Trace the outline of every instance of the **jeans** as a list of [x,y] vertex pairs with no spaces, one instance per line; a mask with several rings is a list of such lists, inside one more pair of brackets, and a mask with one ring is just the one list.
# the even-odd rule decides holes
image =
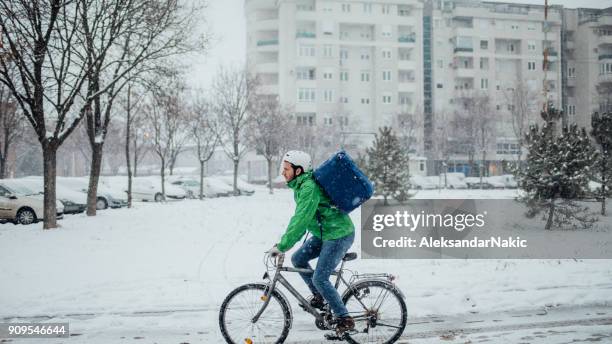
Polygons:
[[313,294],[320,294],[327,301],[336,317],[348,316],[348,311],[343,303],[339,294],[329,279],[331,274],[341,261],[345,254],[351,246],[354,240],[355,233],[354,232],[346,236],[335,240],[323,241],[319,238],[312,236],[291,256],[292,264],[297,268],[306,268],[311,269],[309,261],[317,257],[319,258],[313,273],[299,273]]

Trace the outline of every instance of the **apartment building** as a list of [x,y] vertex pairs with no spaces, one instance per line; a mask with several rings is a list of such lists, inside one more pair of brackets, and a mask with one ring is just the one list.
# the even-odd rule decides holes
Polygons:
[[612,111],[612,7],[605,9],[564,9],[564,40],[563,59],[566,64],[564,79],[565,83],[564,106],[569,122],[577,122],[580,126],[589,127],[590,123],[590,114],[596,111],[603,112]]
[[246,0],[247,32],[247,58],[250,70],[259,76],[263,85],[261,93],[278,96],[281,102],[293,106],[297,123],[305,125],[343,125],[343,131],[357,134],[354,146],[362,148],[373,139],[369,135],[383,125],[393,125],[408,115],[420,124],[416,154],[427,154],[429,173],[438,173],[441,159],[434,144],[437,140],[454,140],[451,136],[441,137],[437,129],[447,125],[454,114],[465,109],[466,99],[485,96],[495,117],[494,129],[484,149],[479,149],[477,157],[464,153],[461,142],[450,142],[456,149],[450,157],[452,170],[476,174],[474,163],[484,157],[487,174],[503,173],[505,162],[514,161],[521,153],[512,116],[518,104],[512,95],[520,87],[530,99],[531,124],[539,121],[539,112],[547,102],[565,110],[564,121],[589,126],[591,112],[609,110],[612,104],[612,9],[565,9],[560,6],[549,6],[546,21],[544,5],[485,2],[477,0],[400,0],[380,2],[370,1],[294,0]]
[[[539,118],[538,114],[546,98],[557,107],[561,107],[562,95],[561,40],[562,8],[553,6],[549,9],[548,21],[544,20],[544,6],[497,3],[466,0],[436,0],[432,9],[432,16],[434,37],[432,42],[433,76],[433,122],[437,126],[449,125],[445,121],[462,111],[477,111],[466,104],[466,99],[483,98],[487,105],[489,116],[494,116],[495,126],[489,130],[485,144],[477,147],[476,157],[468,157],[462,142],[455,142],[456,150],[451,153],[451,170],[474,174],[468,160],[481,160],[484,152],[488,173],[502,173],[502,162],[516,160],[519,153],[519,146],[512,114],[518,105],[513,93],[520,88],[529,96],[533,117],[529,120],[535,123]],[[547,48],[549,63],[544,71],[544,53]]]
[[[390,1],[383,3],[371,1],[300,0],[292,1],[247,0],[245,5],[247,20],[247,61],[251,71],[258,74],[262,83],[262,93],[278,96],[281,103],[289,104],[294,108],[296,120],[303,125],[337,125],[341,123],[346,134],[352,138],[355,146],[373,141],[372,134],[382,125],[392,125],[405,116],[410,116],[417,122],[422,123],[423,85],[422,2],[414,0]],[[423,142],[422,131],[419,131],[419,142]],[[422,153],[422,145],[415,149]]]

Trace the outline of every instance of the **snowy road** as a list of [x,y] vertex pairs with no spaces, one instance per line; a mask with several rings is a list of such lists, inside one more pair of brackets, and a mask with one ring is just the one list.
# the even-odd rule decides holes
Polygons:
[[[294,207],[291,193],[285,189],[270,196],[262,189],[253,196],[196,201],[139,204],[133,209],[101,211],[96,217],[66,216],[58,229],[43,232],[40,224],[29,226],[0,225],[0,321],[20,322],[31,321],[53,322],[68,321],[73,335],[69,340],[15,340],[6,343],[223,343],[217,322],[219,306],[229,291],[242,284],[260,280],[264,270],[262,255],[282,234]],[[612,265],[610,260],[460,260],[377,260],[359,259],[348,264],[349,269],[361,272],[389,272],[399,276],[396,283],[406,296],[410,324],[401,341],[413,343],[479,343],[540,344],[588,341],[612,344]],[[314,329],[314,321],[291,301],[296,318],[287,343],[320,343],[324,334]],[[477,198],[502,198],[513,197],[506,190],[476,194]],[[286,276],[300,292],[306,289],[298,276]],[[458,193],[447,192],[420,195],[424,197],[459,197]],[[358,235],[352,251],[360,252],[361,241]],[[350,214],[354,222],[359,226],[360,212]],[[608,226],[603,224],[599,230],[607,234]],[[611,224],[612,216],[605,220]]]
[[[409,318],[406,330],[398,343],[439,343],[441,339],[446,343],[475,343],[480,342],[495,343],[552,344],[557,343],[598,342],[605,343],[612,342],[612,307],[591,305],[575,307],[566,307],[448,316],[432,316]],[[8,322],[69,322],[71,327],[71,339],[43,340],[47,343],[190,343],[222,343],[222,339],[219,335],[216,323],[204,323],[202,319],[213,319],[217,314],[217,308],[211,309],[188,309],[96,314],[92,313],[72,314],[54,317],[47,316],[1,319]],[[301,344],[327,343],[322,338],[324,333],[315,329],[314,325],[304,313],[300,313],[291,331],[290,339],[286,343]],[[10,343],[30,343],[32,339],[13,339]]]

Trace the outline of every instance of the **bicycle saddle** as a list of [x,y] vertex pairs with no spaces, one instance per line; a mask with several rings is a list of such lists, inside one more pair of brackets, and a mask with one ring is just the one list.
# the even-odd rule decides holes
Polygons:
[[357,257],[357,253],[353,252],[349,252],[345,254],[342,260],[345,261],[351,261],[356,259]]

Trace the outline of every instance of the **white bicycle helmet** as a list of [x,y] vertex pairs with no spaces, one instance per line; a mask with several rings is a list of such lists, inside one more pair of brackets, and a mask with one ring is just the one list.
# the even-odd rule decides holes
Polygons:
[[311,158],[309,154],[302,151],[293,150],[289,151],[284,155],[283,160],[297,167],[302,167],[304,172],[308,171],[312,169],[312,165]]

